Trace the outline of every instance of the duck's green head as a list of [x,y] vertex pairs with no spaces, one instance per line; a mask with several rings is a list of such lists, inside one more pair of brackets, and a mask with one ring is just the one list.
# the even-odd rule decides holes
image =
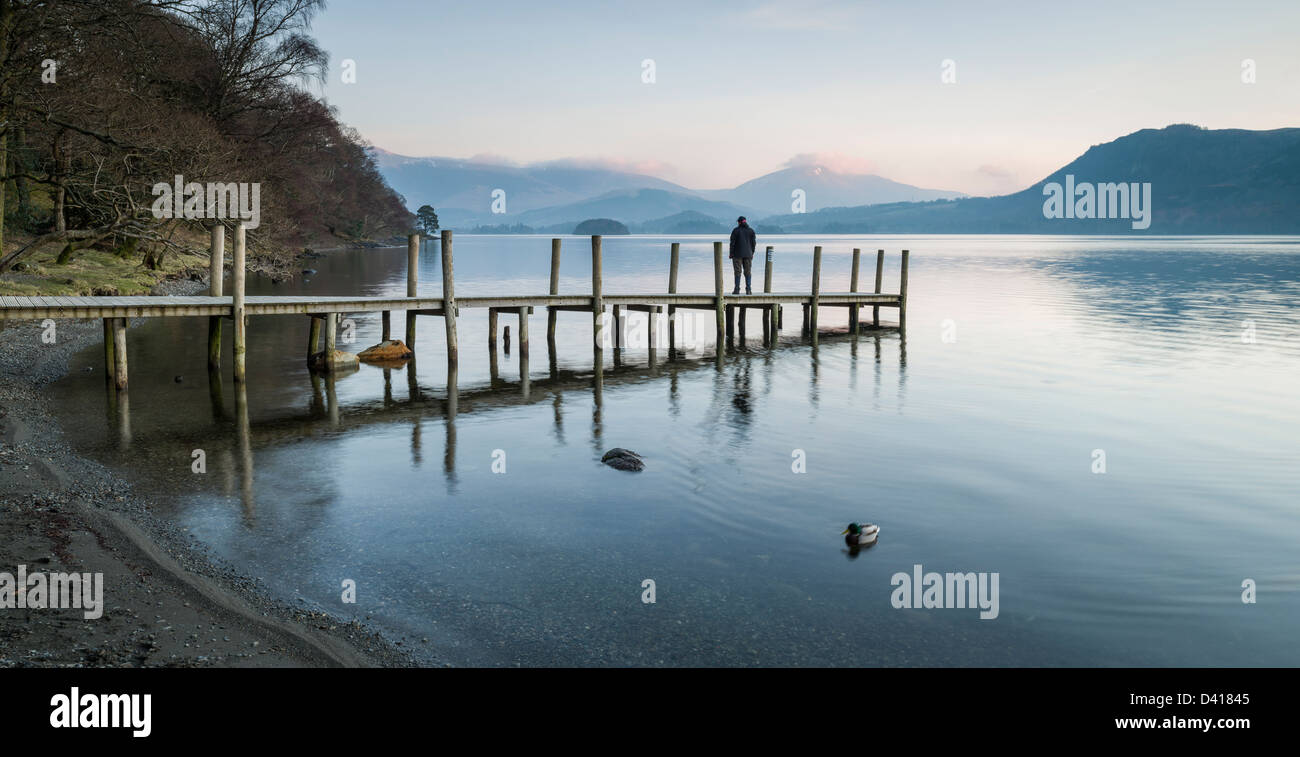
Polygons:
[[861,526],[856,523],[850,523],[845,531],[843,531],[841,535],[848,535],[850,534],[857,535],[861,533]]

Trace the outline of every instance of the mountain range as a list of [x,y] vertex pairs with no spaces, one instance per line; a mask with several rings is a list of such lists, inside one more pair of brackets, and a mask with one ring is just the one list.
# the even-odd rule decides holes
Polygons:
[[[1022,191],[1003,196],[922,203],[899,203],[825,209],[801,215],[790,214],[764,219],[790,233],[1031,233],[1054,234],[1300,234],[1300,127],[1260,131],[1235,129],[1213,130],[1186,124],[1144,130],[1089,148],[1084,154]],[[1149,225],[1141,229],[1129,218],[1050,218],[1044,213],[1048,186],[1113,183],[1149,185]]]
[[[412,208],[427,203],[436,206],[444,227],[468,230],[476,224],[502,225],[545,233],[569,233],[578,222],[592,218],[618,219],[636,233],[725,233],[742,213],[763,233],[767,233],[1300,234],[1300,127],[1260,131],[1233,129],[1214,130],[1183,124],[1139,131],[1089,148],[1082,155],[1022,191],[995,197],[968,197],[956,192],[922,189],[872,175],[839,173],[819,165],[789,167],[724,190],[692,190],[655,177],[610,169],[547,164],[520,167],[435,158],[410,158],[376,150],[380,171]],[[1107,206],[1105,190],[1123,184],[1133,212],[1120,217],[1094,217]],[[508,213],[491,213],[492,190],[504,189]],[[807,212],[790,212],[793,190],[803,189]],[[1070,211],[1052,214],[1049,200],[1070,190],[1077,194],[1060,200]],[[1140,222],[1134,218],[1140,209],[1148,217]],[[1113,195],[1109,215],[1117,215]]]
[[372,152],[383,176],[413,210],[426,203],[435,207],[443,227],[464,229],[478,225],[523,226],[544,232],[568,232],[577,222],[592,218],[614,218],[643,233],[664,233],[684,225],[701,227],[709,222],[730,226],[739,214],[755,219],[791,211],[794,190],[802,190],[807,211],[841,205],[962,197],[962,193],[918,188],[873,175],[840,173],[819,165],[786,168],[761,176],[731,189],[695,190],[652,176],[605,167],[556,162],[520,166],[487,160],[405,156],[374,148]]

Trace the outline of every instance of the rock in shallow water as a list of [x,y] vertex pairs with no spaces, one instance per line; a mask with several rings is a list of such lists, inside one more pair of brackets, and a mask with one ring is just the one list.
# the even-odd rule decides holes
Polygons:
[[361,351],[357,356],[363,362],[400,360],[411,357],[414,353],[401,340],[387,340]]
[[643,471],[645,466],[644,462],[640,455],[630,450],[623,448],[614,448],[603,454],[601,461],[607,465],[619,470],[630,471]]
[[356,370],[358,366],[358,357],[350,353],[336,350],[328,354],[324,351],[315,353],[309,358],[309,369],[318,372],[336,372],[352,370]]

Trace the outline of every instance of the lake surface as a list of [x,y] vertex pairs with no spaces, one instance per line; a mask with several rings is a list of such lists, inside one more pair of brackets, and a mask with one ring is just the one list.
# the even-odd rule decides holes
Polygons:
[[[457,386],[448,388],[442,318],[420,318],[414,370],[369,367],[332,381],[312,380],[304,364],[307,317],[250,318],[247,402],[236,403],[227,335],[226,380],[213,397],[205,370],[206,319],[157,319],[130,330],[129,430],[107,407],[99,348],[87,350],[56,388],[68,434],[93,455],[132,475],[150,505],[290,603],[373,624],[432,665],[1300,665],[1300,392],[1300,238],[1175,238],[787,236],[759,240],[775,247],[774,291],[807,290],[814,244],[824,245],[822,291],[847,291],[852,247],[863,248],[863,282],[873,282],[874,250],[886,249],[885,291],[897,291],[899,250],[911,250],[908,331],[822,337],[815,348],[800,336],[799,310],[787,306],[779,345],[764,347],[759,315],[751,314],[746,343],[715,363],[710,312],[699,315],[706,341],[674,361],[661,346],[651,360],[643,325],[620,353],[606,348],[601,378],[594,377],[590,315],[560,313],[555,365],[548,360],[543,311],[531,317],[531,360],[521,381],[516,320],[502,316],[516,343],[490,365],[485,310],[461,310]],[[546,292],[550,256],[548,237],[456,236],[457,295]],[[605,237],[604,292],[665,291],[670,241],[682,241],[680,292],[712,291],[711,237]],[[320,273],[286,284],[252,281],[250,294],[405,294],[405,249],[338,252],[308,263]],[[974,609],[895,609],[891,577],[918,564],[926,571],[999,574],[999,615],[984,621]],[[565,237],[560,292],[590,293],[589,239]],[[851,520],[881,525],[878,545],[850,555],[839,534]],[[647,459],[643,473],[618,472],[598,462],[604,449],[630,447]],[[379,341],[379,314],[353,315],[354,352]],[[440,291],[437,244],[420,256],[421,294]],[[822,329],[845,326],[845,309],[825,308]],[[205,450],[207,473],[190,472],[195,449]],[[340,601],[346,579],[356,581],[356,604]],[[1257,602],[1242,603],[1245,580],[1256,583]],[[645,579],[655,581],[655,603],[642,602]],[[798,450],[807,472],[791,470]]]

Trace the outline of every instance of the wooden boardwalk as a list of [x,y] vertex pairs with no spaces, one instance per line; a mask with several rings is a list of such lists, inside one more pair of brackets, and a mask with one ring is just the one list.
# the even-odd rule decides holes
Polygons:
[[[233,317],[231,297],[195,296],[89,296],[67,297],[37,296],[0,296],[0,320],[19,320],[212,316]],[[347,313],[443,309],[443,298],[314,296],[250,296],[245,299],[245,315],[326,315],[332,313]],[[590,312],[595,299],[589,295],[523,295],[519,296],[476,296],[455,298],[458,309],[489,308],[552,307]],[[712,294],[640,294],[602,295],[605,306],[655,305],[714,310],[717,297]],[[823,307],[855,304],[868,306],[899,307],[899,294],[841,293],[821,293],[819,305]],[[791,293],[757,293],[752,295],[724,295],[725,304],[731,306],[757,307],[779,304],[810,304],[809,294]]]
[[744,310],[758,309],[764,312],[764,340],[774,342],[785,304],[802,307],[804,333],[817,342],[817,310],[822,307],[849,307],[851,332],[858,333],[860,308],[871,307],[873,327],[880,328],[879,308],[898,308],[898,329],[905,329],[907,296],[908,251],[904,250],[898,293],[882,293],[884,250],[877,252],[874,292],[858,292],[860,251],[854,249],[850,292],[820,292],[821,246],[815,246],[809,292],[771,292],[772,247],[767,247],[763,293],[731,295],[724,288],[722,242],[714,242],[714,291],[710,293],[677,293],[679,243],[672,244],[667,293],[606,294],[602,291],[601,236],[591,236],[592,278],[591,293],[561,294],[558,290],[561,239],[553,239],[549,293],[532,295],[455,296],[451,231],[441,233],[442,294],[437,297],[416,297],[419,235],[409,237],[407,296],[245,296],[245,241],[243,225],[238,225],[233,246],[232,295],[223,296],[225,256],[224,227],[212,229],[210,290],[208,295],[111,297],[0,296],[0,321],[97,318],[104,321],[106,373],[119,390],[127,387],[126,331],[128,319],[158,317],[208,317],[209,327],[209,370],[220,372],[223,321],[234,322],[234,379],[238,383],[245,381],[246,325],[247,316],[296,315],[313,318],[307,351],[309,363],[328,373],[335,365],[338,318],[343,313],[382,312],[382,340],[390,340],[390,312],[406,312],[406,345],[414,350],[416,316],[440,316],[445,320],[449,370],[458,363],[457,315],[466,308],[489,310],[489,346],[495,358],[498,314],[518,315],[520,355],[528,356],[528,316],[536,307],[548,310],[547,340],[553,352],[558,311],[590,312],[593,316],[594,349],[600,353],[608,313],[613,314],[614,348],[622,348],[620,321],[624,310],[649,313],[649,339],[654,340],[656,317],[667,311],[670,355],[675,346],[675,310],[680,309],[710,310],[716,313],[717,356],[721,359],[724,344],[734,337],[736,308],[740,308],[740,329],[744,336]]

